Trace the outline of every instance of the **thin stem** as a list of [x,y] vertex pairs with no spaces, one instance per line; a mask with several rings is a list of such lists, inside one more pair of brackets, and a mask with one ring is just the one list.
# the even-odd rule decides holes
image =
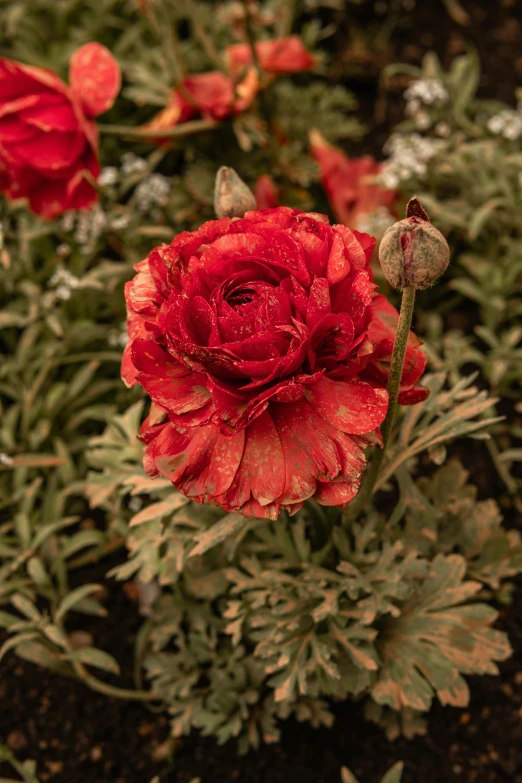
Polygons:
[[[102,681],[93,676],[81,662],[72,660],[68,660],[78,678],[85,684],[93,690],[107,696],[121,699],[139,701],[158,701],[158,697],[151,692],[120,688],[109,684]],[[63,623],[54,619],[55,624],[63,633],[65,638],[67,638]],[[66,642],[63,649],[68,653],[74,652],[72,646]]]
[[147,140],[151,140],[167,138],[178,138],[197,133],[215,129],[221,123],[208,119],[201,119],[199,120],[187,121],[171,128],[153,129],[142,128],[134,126],[130,126],[109,124],[98,124],[98,130],[102,133],[125,136],[132,138]]
[[218,69],[228,76],[228,72],[225,64],[214,43],[205,28],[197,18],[197,9],[195,8],[192,0],[188,0],[184,6],[185,13],[189,17],[193,32],[194,37],[198,39],[210,60],[213,61]]
[[[262,81],[263,70],[261,66],[256,47],[256,40],[250,6],[251,0],[243,0],[245,12],[245,30],[247,39],[251,52],[252,60],[257,72],[259,81]],[[261,89],[258,94],[259,103],[263,117],[269,129],[272,125],[270,109],[263,89]]]
[[82,567],[86,565],[94,563],[125,546],[126,540],[125,536],[117,536],[101,546],[93,550],[70,561],[67,565],[68,570],[71,570]]
[[343,516],[346,521],[350,521],[356,517],[365,506],[373,493],[384,457],[390,438],[394,422],[406,348],[412,321],[416,292],[414,286],[409,286],[403,291],[400,315],[397,327],[391,361],[387,387],[389,398],[387,414],[381,429],[383,441],[383,447],[373,455],[371,464],[363,479],[362,486],[358,494]]

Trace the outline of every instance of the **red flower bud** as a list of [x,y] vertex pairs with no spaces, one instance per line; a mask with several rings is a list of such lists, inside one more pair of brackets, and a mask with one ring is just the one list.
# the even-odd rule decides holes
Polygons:
[[412,285],[417,291],[425,289],[433,284],[448,266],[450,258],[450,249],[444,236],[432,225],[417,199],[411,199],[407,207],[407,218],[389,227],[384,234],[379,248],[379,259],[384,273],[389,283],[396,289],[403,289]]

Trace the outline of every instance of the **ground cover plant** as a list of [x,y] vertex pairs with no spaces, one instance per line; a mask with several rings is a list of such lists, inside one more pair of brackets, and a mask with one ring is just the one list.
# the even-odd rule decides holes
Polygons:
[[[430,740],[430,710],[468,707],[479,676],[504,672],[519,637],[504,619],[516,615],[517,576],[522,568],[520,532],[521,294],[522,113],[514,95],[511,106],[480,94],[480,57],[471,47],[444,63],[434,54],[379,69],[377,113],[401,90],[405,117],[389,127],[383,153],[373,157],[364,146],[370,119],[356,101],[362,61],[354,60],[351,82],[341,37],[346,4],[169,2],[33,3],[11,0],[0,13],[0,156],[1,226],[0,277],[0,663],[7,675],[1,698],[12,700],[18,674],[32,676],[96,702],[97,716],[119,699],[123,707],[110,731],[128,732],[122,745],[152,733],[156,767],[102,759],[102,743],[87,750],[81,774],[87,780],[283,779],[287,771],[256,761],[293,731],[313,746],[365,717],[383,756],[348,754],[313,772],[315,780],[418,781],[422,762],[410,755]],[[54,760],[53,746],[23,715],[23,701],[0,724],[6,775],[33,781],[72,779],[79,758]],[[448,768],[447,780],[518,780],[520,758],[486,759],[487,779],[469,758]],[[360,30],[360,41],[391,42],[402,15],[392,7]],[[223,769],[182,749],[205,746],[217,758],[216,742],[231,754]],[[466,21],[460,5],[444,3],[456,26]],[[464,714],[453,710],[443,720],[457,727]],[[102,629],[111,625],[118,638],[105,644]],[[140,728],[125,722],[130,704]]]

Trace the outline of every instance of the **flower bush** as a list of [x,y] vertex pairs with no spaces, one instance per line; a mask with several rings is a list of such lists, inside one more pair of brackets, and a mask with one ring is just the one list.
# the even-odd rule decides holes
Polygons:
[[[198,731],[224,742],[237,738],[240,751],[278,740],[288,717],[330,727],[337,700],[363,701],[366,718],[382,726],[390,738],[422,734],[432,702],[463,707],[469,703],[468,674],[493,674],[511,652],[495,606],[509,604],[522,550],[514,516],[519,500],[520,375],[519,280],[520,141],[514,108],[476,101],[477,65],[472,55],[457,60],[448,74],[430,57],[406,90],[407,118],[389,138],[385,161],[356,155],[351,143],[363,133],[354,97],[335,77],[335,14],[287,21],[270,6],[224,4],[217,13],[206,4],[106,3],[102,16],[83,3],[51,4],[37,1],[33,21],[15,13],[7,30],[0,63],[0,190],[5,193],[0,224],[0,619],[3,656],[10,654],[78,679],[100,693],[158,705],[169,713],[173,738]],[[447,274],[419,296],[413,332],[407,332],[373,246],[415,192],[437,227],[447,234],[452,254]],[[122,688],[117,660],[95,644],[73,645],[83,613],[92,615],[90,629],[103,621],[105,599],[87,569],[98,561],[129,589],[143,624],[136,640],[136,688]],[[254,191],[246,215],[215,219],[213,195],[216,171],[231,164]],[[485,488],[473,460],[479,453],[498,480]],[[395,419],[388,415],[394,373],[399,409]],[[404,335],[404,362],[397,375],[397,333]],[[119,624],[110,604],[108,622]]]

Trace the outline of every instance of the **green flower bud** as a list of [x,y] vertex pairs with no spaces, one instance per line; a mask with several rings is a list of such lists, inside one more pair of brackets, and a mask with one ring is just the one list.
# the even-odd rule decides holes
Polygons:
[[411,286],[417,290],[422,290],[432,285],[447,268],[450,258],[450,250],[446,239],[430,222],[428,216],[415,197],[408,203],[406,212],[407,218],[390,226],[384,233],[379,250],[379,258],[382,269],[389,283],[396,289],[404,289]]
[[233,168],[223,166],[218,171],[216,176],[214,192],[214,208],[218,218],[229,217],[243,217],[246,212],[250,210],[256,209],[256,201],[253,193],[237,174]]

